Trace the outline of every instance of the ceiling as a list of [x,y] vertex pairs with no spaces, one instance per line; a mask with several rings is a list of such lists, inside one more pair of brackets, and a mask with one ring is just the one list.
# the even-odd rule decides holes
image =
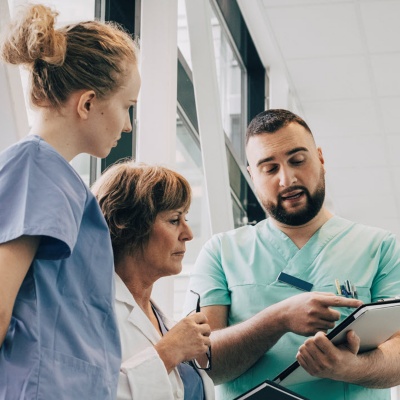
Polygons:
[[270,71],[271,86],[275,80],[283,86],[285,82],[278,77],[285,76],[289,100],[287,104],[273,94],[277,89],[271,89],[271,107],[291,107],[290,97],[293,101],[293,109],[306,120],[314,134],[318,145],[322,148],[326,163],[328,196],[329,205],[336,214],[363,223],[388,229],[400,237],[400,158],[397,153],[400,148],[400,0],[357,0],[351,1],[329,0],[237,0],[263,62]]

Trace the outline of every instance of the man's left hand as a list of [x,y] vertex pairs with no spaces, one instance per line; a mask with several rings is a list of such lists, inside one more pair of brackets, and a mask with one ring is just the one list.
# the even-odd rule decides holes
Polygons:
[[318,332],[314,337],[307,339],[299,349],[296,358],[299,363],[310,375],[325,378],[342,381],[352,381],[352,375],[357,369],[358,359],[357,355],[360,347],[360,338],[352,331],[347,332],[347,342],[340,345],[336,346],[329,340],[323,332]]

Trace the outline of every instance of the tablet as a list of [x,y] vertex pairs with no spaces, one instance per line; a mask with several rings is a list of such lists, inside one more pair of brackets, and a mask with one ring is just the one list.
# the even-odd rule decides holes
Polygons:
[[299,395],[271,381],[268,380],[255,387],[244,394],[234,399],[235,400],[243,400],[247,399],[252,400],[291,400],[298,399],[307,400],[306,398]]
[[[373,303],[364,304],[358,308],[331,331],[326,335],[336,346],[346,341],[346,335],[348,331],[353,330],[360,338],[360,353],[374,349],[387,340],[395,333],[400,330],[400,298],[383,300]],[[310,375],[296,361],[274,378],[273,381],[281,385],[286,386],[309,381],[319,379]]]

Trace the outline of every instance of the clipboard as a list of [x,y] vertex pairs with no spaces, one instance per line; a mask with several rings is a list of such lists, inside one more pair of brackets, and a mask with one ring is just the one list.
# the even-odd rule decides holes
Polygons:
[[252,400],[294,400],[296,399],[307,400],[306,398],[295,393],[271,381],[267,380],[261,384],[257,386],[240,396],[235,398],[234,400],[243,400],[247,399]]
[[[360,338],[360,353],[374,349],[387,340],[395,333],[400,330],[400,298],[382,300],[377,302],[364,304],[357,309],[331,331],[327,335],[334,345],[338,345],[346,341],[346,336],[348,331],[353,330]],[[287,386],[319,379],[310,375],[296,361],[274,378],[273,381],[283,386]]]

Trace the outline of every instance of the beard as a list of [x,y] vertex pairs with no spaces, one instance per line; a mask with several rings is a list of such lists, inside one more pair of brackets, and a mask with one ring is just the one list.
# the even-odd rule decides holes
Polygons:
[[281,195],[278,195],[278,199],[277,203],[266,201],[262,202],[268,214],[280,223],[290,226],[298,226],[306,224],[318,214],[323,205],[325,197],[325,180],[323,171],[321,171],[321,176],[316,190],[311,194],[308,189],[303,186],[294,186],[290,187],[290,190],[302,190],[307,199],[306,204],[301,210],[289,212],[282,206],[283,200]]

